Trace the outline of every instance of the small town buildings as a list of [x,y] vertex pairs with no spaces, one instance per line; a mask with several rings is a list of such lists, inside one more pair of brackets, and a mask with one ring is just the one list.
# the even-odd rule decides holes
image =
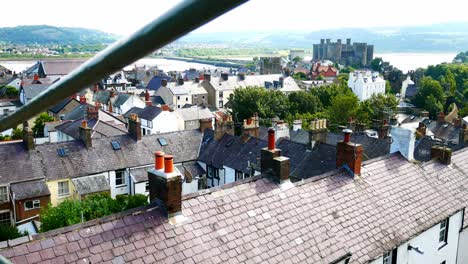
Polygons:
[[39,61],[35,64],[29,68],[23,73],[25,77],[32,77],[37,74],[40,78],[44,78],[48,77],[53,82],[58,79],[66,75],[67,75],[86,61],[85,59],[55,59],[51,60],[45,60]]
[[134,107],[143,108],[145,107],[145,103],[143,99],[142,99],[138,96],[134,94],[124,93],[118,93],[114,100],[111,100],[112,109],[111,109],[113,114],[118,115],[122,115],[132,108]]
[[142,135],[146,135],[155,134],[165,133],[183,130],[184,122],[182,118],[174,112],[170,111],[168,106],[164,105],[160,107],[150,105],[144,108],[138,115],[141,120],[141,125]]
[[50,87],[51,84],[34,84],[26,85],[26,84],[21,86],[20,91],[20,102],[24,105],[37,96],[42,92],[46,90]]
[[47,111],[49,116],[53,116],[55,120],[63,120],[66,114],[70,112],[81,104],[80,103],[76,98],[66,98],[59,103],[54,106]]
[[192,107],[178,109],[174,112],[179,115],[181,115],[180,116],[184,122],[184,130],[200,129],[201,120],[209,124],[209,127],[212,127],[214,120],[214,116],[211,112],[207,107],[194,106],[190,106]]
[[283,62],[281,57],[260,57],[259,62],[259,67],[260,75],[278,74],[282,74],[283,73],[283,69],[282,64]]
[[237,76],[230,76],[226,73],[222,73],[220,77],[213,77],[208,74],[204,74],[204,80],[200,83],[204,87],[208,94],[208,105],[221,110],[226,108],[226,103],[228,103],[230,95],[233,94],[235,89],[251,86],[263,87],[267,89],[278,90],[287,93],[295,92],[301,90],[294,79],[290,76],[286,77],[281,74],[261,75],[248,75],[240,74]]
[[348,86],[359,99],[361,101],[365,100],[370,99],[373,94],[385,94],[385,85],[386,85],[385,81],[377,72],[365,71],[357,71],[349,74]]
[[208,101],[208,94],[198,78],[194,79],[195,80],[184,81],[184,79],[178,79],[177,83],[168,83],[163,80],[162,86],[157,90],[155,94],[159,96],[168,104],[170,108],[175,109],[180,109],[184,107],[184,105],[206,105]]
[[405,80],[403,80],[400,93],[400,98],[411,98],[415,95],[416,91],[415,83],[411,80],[411,76],[409,74]]
[[322,76],[322,78],[328,78],[328,79],[336,77],[339,73],[339,71],[331,64],[322,63],[321,61],[315,63],[312,67],[310,71],[310,75],[312,80],[316,80],[319,76]]

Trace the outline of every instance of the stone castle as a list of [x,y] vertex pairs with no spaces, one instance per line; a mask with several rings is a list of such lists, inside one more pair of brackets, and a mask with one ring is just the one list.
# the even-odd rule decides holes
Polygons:
[[342,43],[341,39],[338,39],[337,42],[331,42],[330,39],[321,39],[320,44],[313,44],[313,61],[324,60],[329,60],[343,64],[356,64],[364,66],[370,65],[370,64],[373,59],[373,45],[367,45],[367,43],[358,43],[356,42],[351,44],[351,38],[346,39],[346,43]]

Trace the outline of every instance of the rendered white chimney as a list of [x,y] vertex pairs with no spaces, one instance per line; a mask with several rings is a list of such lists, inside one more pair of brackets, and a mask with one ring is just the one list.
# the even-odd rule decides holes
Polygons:
[[415,136],[414,130],[408,129],[403,127],[395,126],[391,130],[392,143],[390,149],[390,153],[394,153],[398,151],[409,161],[413,161],[414,159]]

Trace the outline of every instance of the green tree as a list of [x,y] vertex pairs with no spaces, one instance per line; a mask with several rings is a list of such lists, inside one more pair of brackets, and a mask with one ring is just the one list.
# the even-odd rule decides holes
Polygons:
[[317,96],[311,93],[303,91],[293,92],[288,95],[289,107],[289,113],[293,115],[298,114],[303,114],[308,113],[312,114],[317,112],[321,110],[321,103]]
[[5,89],[5,96],[8,98],[17,98],[19,96],[19,92],[15,87],[11,86],[6,86]]
[[24,236],[28,235],[28,233],[26,232],[21,232],[14,226],[6,224],[0,224],[0,241],[4,241],[6,240],[13,239]]
[[45,123],[48,122],[54,121],[54,118],[46,113],[44,112],[43,114],[42,112],[34,122],[34,125],[32,129],[36,137],[41,137],[43,136],[44,128]]
[[397,113],[398,100],[395,95],[391,94],[374,94],[367,100],[361,102],[362,107],[369,113],[369,118],[381,120],[388,117],[387,115],[390,113]]
[[298,72],[294,74],[293,75],[292,77],[296,80],[307,80],[307,77],[305,73],[301,72]]
[[353,94],[340,94],[332,98],[330,107],[326,111],[328,118],[333,125],[345,124],[348,121],[349,117],[355,117],[355,116],[359,109],[359,101],[357,97]]
[[430,112],[431,116],[435,117],[440,110],[443,109],[445,102],[445,95],[442,87],[438,81],[434,80],[430,77],[423,77],[420,82],[420,87],[414,97],[413,102],[417,107],[422,108]]
[[345,85],[341,85],[333,84],[332,85],[322,86],[312,89],[311,92],[312,94],[317,96],[319,99],[321,103],[324,108],[328,108],[331,104],[334,97],[340,94],[348,95],[352,95],[353,94],[351,90]]
[[17,140],[22,139],[23,135],[22,130],[18,128],[14,128],[16,129],[13,129],[12,134],[12,139]]
[[382,58],[378,57],[376,58],[375,58],[371,61],[370,68],[374,71],[383,72],[383,62]]
[[319,74],[316,78],[316,80],[324,80],[325,79],[323,75]]
[[298,56],[297,56],[291,60],[295,63],[297,63],[302,61],[302,58]]

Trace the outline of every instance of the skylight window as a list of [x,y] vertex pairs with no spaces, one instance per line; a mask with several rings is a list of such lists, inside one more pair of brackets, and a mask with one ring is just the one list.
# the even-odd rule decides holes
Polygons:
[[121,148],[121,146],[119,142],[117,141],[111,141],[112,148],[115,150],[120,150]]
[[158,138],[158,142],[159,142],[161,146],[166,146],[168,144],[166,140],[163,138]]
[[64,157],[68,155],[68,153],[65,148],[61,148],[57,149],[57,152],[60,157]]

